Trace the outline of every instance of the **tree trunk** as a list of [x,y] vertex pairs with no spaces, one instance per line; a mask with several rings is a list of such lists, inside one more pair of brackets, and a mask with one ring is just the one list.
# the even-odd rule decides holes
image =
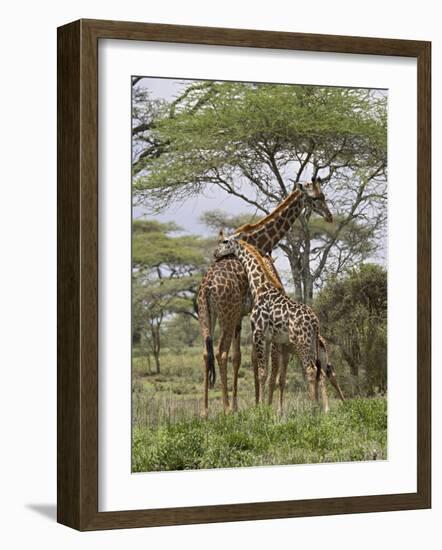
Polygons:
[[293,253],[288,257],[291,270],[294,285],[295,295],[295,300],[299,302],[303,302],[303,287],[301,278],[299,270],[297,265],[297,261]]
[[311,304],[313,300],[313,279],[310,268],[310,259],[311,243],[310,232],[308,227],[308,223],[310,216],[304,213],[300,218],[301,224],[303,228],[304,234],[301,265],[302,267],[303,289],[303,303]]
[[311,304],[313,300],[313,279],[310,273],[308,268],[306,268],[303,278],[303,302],[307,304]]
[[160,374],[160,352],[161,348],[160,331],[160,326],[155,324],[151,325],[152,348],[155,364],[156,374]]
[[156,374],[160,374],[160,360],[159,353],[155,353],[154,360],[155,358]]
[[311,303],[313,299],[313,288],[314,280],[310,268],[310,237],[306,223],[304,220],[303,225],[306,236],[302,243],[302,248],[300,241],[293,238],[289,231],[287,235],[287,245],[284,249],[288,258],[294,283],[295,293],[295,300],[302,303]]

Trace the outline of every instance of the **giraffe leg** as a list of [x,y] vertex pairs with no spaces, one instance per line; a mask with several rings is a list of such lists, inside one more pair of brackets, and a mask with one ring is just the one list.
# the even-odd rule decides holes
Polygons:
[[[322,369],[318,370],[315,363],[311,349],[311,346],[307,343],[298,344],[296,349],[302,366],[304,376],[307,381],[307,385],[308,395],[311,401],[319,402],[319,389],[321,378],[323,378]],[[292,342],[296,345],[296,341]],[[317,365],[321,365],[319,361]]]
[[316,343],[316,351],[317,355],[315,363],[316,370],[315,383],[315,399],[318,403],[319,399],[319,389],[321,393],[322,405],[325,414],[329,412],[329,405],[327,388],[325,383],[325,379],[324,372],[321,365],[321,350],[320,352],[321,344],[321,338],[318,333]]
[[325,372],[327,377],[330,381],[339,397],[341,401],[345,401],[343,393],[339,385],[334,367],[330,364],[329,357],[329,352],[327,342],[320,334],[319,337],[319,347],[322,351],[323,357],[321,357],[321,361],[326,365]]
[[232,409],[235,413],[238,409],[237,398],[238,374],[241,363],[241,349],[240,345],[241,329],[241,323],[236,327],[233,342],[232,364],[233,368],[233,377],[232,400]]
[[233,334],[232,335],[232,331],[228,331],[224,330],[221,335],[216,356],[219,367],[222,390],[223,408],[225,413],[230,412],[230,407],[228,395],[227,374],[227,370],[228,354],[229,352]]
[[[325,382],[325,378],[322,370],[320,366],[318,367],[319,371],[317,371],[316,378],[316,386],[317,388],[318,384],[321,391],[322,404],[323,408],[325,414],[329,412],[329,407],[328,394]],[[318,372],[319,372],[319,376],[318,377]]]
[[321,393],[322,405],[325,414],[329,411],[329,406],[327,389],[325,384],[323,371],[315,365],[310,360],[309,363],[305,368],[306,377],[308,386],[308,393],[310,400],[314,401],[318,403],[319,401],[319,392]]
[[275,343],[272,343],[271,350],[271,370],[269,382],[268,405],[272,404],[275,385],[277,376],[280,369],[281,355],[282,349],[281,351],[281,346]]
[[256,345],[252,344],[251,359],[251,361],[253,369],[254,378],[255,396],[255,404],[258,405],[259,403],[259,386],[258,365],[258,360],[255,346]]
[[279,398],[278,412],[281,416],[283,411],[284,388],[285,390],[287,366],[290,356],[287,348],[284,344],[281,348],[281,358],[279,378]]
[[264,335],[261,331],[255,331],[253,336],[258,362],[259,395],[259,403],[264,404],[265,383],[266,383],[268,371],[267,367],[268,363],[269,346],[265,340]]
[[326,367],[326,374],[331,383],[335,389],[341,401],[345,401],[345,398],[338,382],[337,379],[336,373],[334,368],[329,362]]
[[303,375],[307,382],[307,390],[308,396],[311,401],[316,401],[316,367],[312,365],[308,360],[306,365],[302,358],[301,360],[303,371]]
[[327,365],[326,372],[327,374],[329,364],[328,353],[328,349],[326,341],[318,332],[316,338],[316,345],[317,359],[316,364],[317,368],[316,385],[316,392],[319,384],[321,392],[323,408],[326,414],[329,410],[329,405],[327,388],[325,383],[325,379],[324,372],[321,367],[323,365]]

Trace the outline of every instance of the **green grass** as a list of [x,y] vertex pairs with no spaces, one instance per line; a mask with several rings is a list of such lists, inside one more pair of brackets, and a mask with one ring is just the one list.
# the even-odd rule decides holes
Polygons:
[[236,414],[225,415],[221,413],[207,419],[195,417],[154,428],[148,427],[135,427],[133,433],[133,445],[132,468],[134,472],[268,465],[372,460],[375,452],[377,459],[386,459],[387,410],[385,398],[353,399],[341,404],[335,403],[330,413],[326,415],[309,404],[300,410],[292,410],[281,417],[270,407],[251,407]]
[[[289,365],[283,415],[279,416],[275,410],[279,392],[275,390],[275,407],[255,407],[254,402],[254,382],[249,361],[250,351],[244,346],[239,385],[239,413],[226,415],[222,411],[221,391],[219,379],[209,395],[209,418],[204,419],[200,417],[203,381],[201,351],[198,346],[181,353],[165,350],[162,356],[161,373],[155,374],[149,370],[149,365],[143,357],[135,355],[133,361],[132,410],[133,439],[132,446],[132,472],[288,464],[336,462],[387,459],[387,397],[365,398],[354,398],[342,403],[334,398],[333,389],[328,385],[331,409],[328,415],[308,400],[303,379],[295,364]],[[231,371],[229,367],[229,381],[231,385]]]

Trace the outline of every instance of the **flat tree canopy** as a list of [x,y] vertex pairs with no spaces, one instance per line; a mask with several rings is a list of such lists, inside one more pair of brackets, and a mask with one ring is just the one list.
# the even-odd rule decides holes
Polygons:
[[[135,200],[155,212],[161,212],[173,203],[193,196],[213,185],[241,199],[251,210],[251,215],[265,215],[293,189],[293,184],[319,174],[325,181],[324,189],[335,218],[334,224],[329,226],[313,216],[303,216],[281,244],[289,262],[297,298],[304,301],[312,300],[314,286],[320,286],[329,274],[336,274],[382,252],[386,215],[387,123],[387,100],[385,92],[374,90],[293,85],[253,84],[222,82],[199,82],[189,84],[173,102],[154,103],[144,94],[144,111],[139,107],[134,136],[133,180]],[[143,127],[143,111],[149,119]]]

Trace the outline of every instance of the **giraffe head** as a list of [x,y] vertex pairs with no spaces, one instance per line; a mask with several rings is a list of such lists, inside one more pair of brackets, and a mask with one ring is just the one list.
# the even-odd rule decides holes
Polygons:
[[321,177],[313,177],[311,183],[303,184],[298,184],[298,188],[304,193],[306,207],[309,208],[325,219],[326,221],[331,223],[333,221],[333,217],[329,209],[323,192],[321,188]]
[[297,183],[291,193],[269,214],[261,220],[253,224],[246,224],[237,229],[232,237],[226,239],[222,229],[219,233],[218,242],[219,246],[215,255],[216,259],[228,255],[235,254],[234,249],[228,252],[227,243],[233,244],[233,237],[244,240],[253,246],[263,255],[270,252],[286,234],[304,208],[309,212],[313,210],[328,222],[332,222],[333,218],[326,202],[325,196],[321,189],[321,179],[314,177],[310,183],[303,184]]
[[243,232],[234,234],[226,238],[221,230],[219,236],[218,244],[214,251],[214,255],[215,259],[219,259],[226,256],[235,255],[239,251],[240,247],[240,241],[245,235]]
[[[231,243],[231,238],[240,236],[239,234],[235,234],[231,236],[226,235],[223,229],[220,229],[218,235],[218,242],[213,254],[215,261],[230,255],[234,255],[233,246]],[[232,246],[227,247],[226,244],[230,244]],[[241,236],[245,234],[241,232]]]

